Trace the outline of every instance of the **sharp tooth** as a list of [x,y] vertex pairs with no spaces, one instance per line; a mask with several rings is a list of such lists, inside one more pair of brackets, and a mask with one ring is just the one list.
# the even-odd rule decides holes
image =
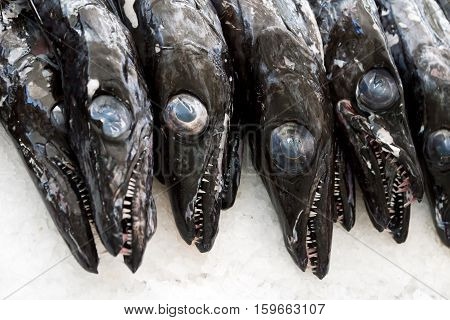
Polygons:
[[203,194],[207,193],[206,192],[200,189],[199,188],[198,193]]
[[202,179],[203,182],[208,182],[209,184],[209,181],[207,179],[203,178]]
[[131,202],[127,200],[125,200],[124,203],[124,205],[131,205]]
[[122,212],[123,210],[123,213],[130,213],[131,211],[131,210],[127,208],[123,208]]

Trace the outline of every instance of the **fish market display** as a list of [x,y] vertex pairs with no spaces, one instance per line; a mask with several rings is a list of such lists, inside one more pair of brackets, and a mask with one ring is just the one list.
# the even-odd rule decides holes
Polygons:
[[88,271],[97,273],[98,257],[89,221],[92,217],[92,206],[89,193],[86,188],[84,178],[80,173],[79,165],[74,154],[69,145],[66,119],[64,115],[64,103],[58,67],[55,65],[42,34],[30,17],[18,15],[23,7],[8,5],[3,10],[0,19],[0,120],[14,141],[28,168],[31,176],[42,195],[52,218],[75,258]]
[[257,127],[255,134],[249,137],[255,167],[260,174],[280,218],[287,248],[297,265],[304,271],[309,266],[318,278],[323,278],[328,270],[331,245],[333,209],[331,205],[332,201],[334,181],[333,152],[334,145],[333,134],[333,111],[326,92],[320,84],[326,81],[322,57],[322,47],[319,31],[307,1],[263,1],[219,0],[214,2],[221,19],[224,30],[233,52],[235,63],[243,65],[241,77],[246,80],[249,100],[245,102],[251,110],[246,111],[254,115],[252,121]]
[[444,243],[450,246],[450,211],[449,206],[450,182],[450,24],[443,12],[434,0],[413,0],[409,1],[393,0],[387,1],[377,0],[379,5],[381,17],[388,36],[391,40],[390,45],[401,75],[405,90],[409,119],[412,131],[421,160],[426,180],[426,189],[437,229]]
[[57,60],[61,67],[65,104],[65,110],[69,123],[69,135],[71,146],[76,154],[92,198],[92,207],[95,221],[101,240],[109,252],[114,255],[122,253],[126,264],[134,271],[139,267],[146,245],[156,228],[156,213],[151,192],[152,176],[152,120],[151,105],[147,96],[147,88],[143,79],[131,35],[112,8],[112,4],[101,0],[44,0],[32,0],[31,4],[36,11],[36,16],[54,47]]
[[328,0],[316,1],[310,0],[318,21],[325,47],[325,63],[330,81],[333,101],[342,135],[346,137],[346,147],[353,156],[349,159],[357,176],[371,220],[379,231],[387,229],[391,232],[395,240],[400,243],[405,241],[407,237],[410,217],[410,204],[416,199],[421,199],[423,192],[421,173],[407,122],[402,84],[385,38],[377,12],[377,8],[373,0],[344,0],[332,1]]
[[[407,240],[412,203],[422,198],[425,189],[430,202],[434,222],[442,241],[450,247],[450,215],[448,206],[450,190],[450,32],[449,0],[86,0],[0,0],[0,120],[24,160],[56,226],[77,261],[86,270],[96,274],[99,261],[95,240],[97,235],[110,254],[122,257],[133,273],[140,267],[147,244],[157,229],[156,209],[152,193],[153,175],[164,184],[171,203],[175,223],[184,241],[204,253],[212,249],[218,234],[221,211],[233,207],[240,185],[244,140],[249,141],[251,161],[262,180],[281,223],[285,246],[297,266],[304,271],[310,269],[320,280],[329,272],[333,227],[353,228],[356,218],[356,181],[360,186],[369,217],[378,231],[388,230],[398,244]],[[244,236],[254,237],[251,229]]]
[[[235,194],[239,170],[232,157],[237,153],[226,154],[228,149],[234,150],[235,139],[228,134],[233,100],[233,88],[231,63],[219,21],[209,0],[184,1],[160,0],[162,1],[137,0],[134,5],[135,15],[129,16],[123,6],[124,2],[119,3],[125,21],[133,33],[140,52],[149,84],[152,99],[159,108],[155,110],[155,123],[159,130],[158,163],[156,164],[158,175],[168,187],[173,211],[178,228],[184,240],[189,244],[195,244],[202,253],[211,250],[218,231],[219,220],[224,190],[224,173],[231,176],[227,177],[228,183],[235,181],[230,192]],[[232,196],[226,196],[228,207],[234,200],[227,199]]]

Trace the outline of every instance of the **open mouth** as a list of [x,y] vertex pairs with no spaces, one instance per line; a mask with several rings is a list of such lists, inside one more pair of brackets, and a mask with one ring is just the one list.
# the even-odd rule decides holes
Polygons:
[[204,215],[203,198],[206,194],[207,190],[209,189],[209,185],[213,178],[210,172],[210,169],[213,165],[208,163],[206,171],[202,177],[199,186],[194,203],[194,210],[193,219],[195,231],[195,235],[194,242],[196,244],[200,243],[204,237],[204,223],[205,219]]
[[80,205],[80,208],[88,219],[92,227],[95,229],[94,224],[94,220],[89,192],[83,179],[80,170],[68,163],[64,163],[60,160],[54,159],[53,162],[67,178],[69,182],[71,187],[76,195]]
[[121,221],[123,237],[123,247],[121,253],[125,256],[132,256],[133,226],[133,214],[136,200],[137,190],[137,183],[138,179],[140,179],[143,156],[141,155],[135,165],[128,183],[127,190],[123,201],[122,210],[122,221]]
[[[391,232],[396,242],[401,243],[405,241],[408,233],[411,204],[422,197],[423,189],[420,177],[420,173],[415,171],[416,166],[414,156],[409,155],[414,152],[399,146],[393,136],[383,125],[378,122],[383,120],[371,115],[367,118],[358,114],[353,108],[351,102],[343,99],[337,106],[338,117],[345,131],[354,155],[358,159],[359,165],[355,168],[359,175],[359,181],[365,195],[365,202],[372,221],[379,231],[386,229]],[[407,136],[403,135],[399,138],[409,141]],[[403,132],[399,129],[394,132]]]
[[337,213],[336,221],[334,222],[344,223],[344,209],[343,196],[341,190],[341,166],[340,159],[336,156],[335,162],[334,179],[333,177],[334,182],[333,187],[333,193],[335,209]]
[[384,148],[383,144],[367,134],[365,137],[368,145],[370,147],[375,158],[383,188],[389,217],[388,229],[393,233],[396,238],[402,238],[408,230],[404,230],[409,222],[410,206],[416,199],[411,190],[411,175],[402,163],[400,163],[398,158]]
[[322,190],[324,182],[324,178],[320,178],[319,182],[315,191],[313,200],[310,208],[307,222],[306,241],[306,247],[308,263],[308,267],[316,274],[318,263],[318,254],[317,231],[317,225],[318,213],[320,204],[322,197]]
[[333,221],[339,223],[348,231],[352,229],[355,223],[355,192],[353,172],[343,150],[339,145],[339,140],[336,145],[336,150],[334,162],[333,177],[333,206],[334,212]]
[[[214,159],[214,154],[212,155],[200,180],[194,203],[193,219],[194,229],[194,238],[193,243],[197,245],[201,245],[205,239],[205,232],[206,210],[220,210],[215,206],[216,199],[220,198],[221,186],[220,181],[217,181],[217,174],[213,173],[214,165],[213,163]],[[214,200],[214,204],[210,202]]]
[[218,224],[222,202],[222,192],[224,183],[221,169],[222,163],[222,149],[224,145],[220,144],[221,147],[214,149],[206,163],[202,174],[198,181],[198,185],[196,193],[191,202],[191,208],[190,223],[193,236],[191,243],[196,245],[200,252],[207,252],[211,249],[218,230]]

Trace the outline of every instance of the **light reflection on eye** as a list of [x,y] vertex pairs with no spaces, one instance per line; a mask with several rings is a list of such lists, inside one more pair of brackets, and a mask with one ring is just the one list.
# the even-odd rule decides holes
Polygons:
[[132,116],[130,112],[125,105],[112,96],[103,95],[94,99],[89,108],[89,112],[91,120],[101,131],[106,138],[116,140],[123,138],[130,129],[131,128]]
[[443,129],[434,132],[429,135],[427,139],[426,148],[426,152],[430,160],[435,164],[443,167],[450,166],[450,130]]
[[399,101],[400,97],[399,89],[395,80],[389,72],[383,69],[372,69],[363,76],[358,85],[356,95],[358,103],[366,107],[375,111],[381,111],[392,107]]
[[50,119],[53,126],[59,131],[65,133],[67,132],[67,125],[65,117],[63,110],[62,103],[57,103],[53,108],[50,115]]
[[196,135],[202,133],[208,122],[208,113],[205,107],[201,101],[195,97],[189,94],[179,94],[170,99],[163,113],[163,118],[166,125],[172,130],[177,133],[190,136],[191,135]]

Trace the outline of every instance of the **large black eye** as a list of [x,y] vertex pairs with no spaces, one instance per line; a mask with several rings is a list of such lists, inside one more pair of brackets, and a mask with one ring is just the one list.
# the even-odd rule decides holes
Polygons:
[[358,85],[356,95],[358,103],[363,105],[365,107],[375,111],[380,111],[385,110],[395,105],[400,98],[400,93],[396,82],[392,75],[387,71],[383,69],[373,69],[366,73],[360,81]]
[[430,161],[437,165],[441,167],[445,167],[450,166],[450,130],[443,129],[434,132],[429,135],[427,139],[426,146],[426,152]]
[[202,133],[208,122],[208,113],[202,102],[194,96],[187,94],[181,94],[171,98],[166,107],[163,114],[163,118],[167,126],[172,130],[177,133],[185,135],[196,135]]
[[89,107],[89,112],[91,120],[107,139],[117,140],[125,138],[131,127],[132,117],[130,112],[126,107],[126,106],[112,96],[103,95],[95,98]]
[[277,168],[287,173],[292,174],[305,173],[309,171],[315,152],[315,140],[311,133],[306,128],[295,123],[287,123],[278,127],[272,131],[270,148],[272,160]]

